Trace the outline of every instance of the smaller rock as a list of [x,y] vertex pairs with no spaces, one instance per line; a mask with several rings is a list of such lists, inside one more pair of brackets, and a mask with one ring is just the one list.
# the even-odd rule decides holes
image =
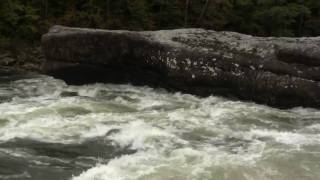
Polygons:
[[9,66],[13,65],[16,61],[16,60],[10,57],[3,57],[5,58],[1,58],[0,61],[0,65],[3,66]]

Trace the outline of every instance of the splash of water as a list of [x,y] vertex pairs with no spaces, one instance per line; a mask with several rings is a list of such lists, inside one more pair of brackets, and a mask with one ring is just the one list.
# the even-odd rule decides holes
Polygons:
[[99,180],[150,179],[155,180],[172,179],[179,180],[248,179],[270,179],[293,180],[307,179],[314,180],[320,178],[320,111],[312,109],[298,108],[287,110],[281,110],[251,103],[230,100],[214,96],[203,98],[181,93],[169,93],[161,89],[154,89],[147,87],[137,87],[129,85],[97,84],[78,86],[70,86],[59,80],[46,76],[37,76],[11,81],[1,82],[0,95],[3,100],[0,105],[0,160],[6,160],[12,163],[12,168],[16,168],[17,164],[25,164],[28,168],[21,167],[19,172],[9,169],[5,169],[0,165],[0,177],[10,179],[14,177],[24,179],[40,179],[46,177],[38,171],[47,172],[54,180],[58,177],[69,178],[76,180],[85,180],[94,179]]

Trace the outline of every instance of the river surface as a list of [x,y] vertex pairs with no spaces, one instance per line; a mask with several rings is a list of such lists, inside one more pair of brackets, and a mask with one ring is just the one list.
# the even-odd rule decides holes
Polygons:
[[202,98],[187,94],[166,92],[165,90],[146,87],[136,87],[131,85],[97,84],[78,86],[67,85],[62,81],[48,76],[36,75],[0,76],[0,179],[7,180],[125,180],[320,180],[320,111],[314,109],[300,108],[281,110],[246,102],[234,101],[215,96]]

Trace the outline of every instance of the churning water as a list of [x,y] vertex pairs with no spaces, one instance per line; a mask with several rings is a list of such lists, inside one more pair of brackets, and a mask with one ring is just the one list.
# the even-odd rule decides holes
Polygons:
[[71,179],[76,180],[315,180],[320,179],[320,111],[312,109],[300,108],[281,110],[251,103],[230,100],[214,96],[205,98],[179,93],[169,93],[164,90],[145,87],[137,87],[129,85],[97,84],[78,86],[69,86],[62,81],[47,76],[32,75],[23,77],[15,76],[0,77],[0,179],[47,180]]

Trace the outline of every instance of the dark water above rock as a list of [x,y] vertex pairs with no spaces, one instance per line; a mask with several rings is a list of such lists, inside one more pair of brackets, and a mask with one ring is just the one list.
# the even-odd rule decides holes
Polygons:
[[61,81],[48,76],[32,75],[8,75],[0,77],[0,179],[19,180],[61,180],[65,179],[84,180],[125,180],[129,179],[150,180],[235,180],[247,180],[251,179],[268,180],[316,180],[320,178],[320,111],[313,109],[299,108],[281,110],[251,103],[230,100],[214,96],[203,98],[181,93],[169,93],[164,90],[145,87],[137,87],[129,85],[95,84],[80,86],[70,86]]

